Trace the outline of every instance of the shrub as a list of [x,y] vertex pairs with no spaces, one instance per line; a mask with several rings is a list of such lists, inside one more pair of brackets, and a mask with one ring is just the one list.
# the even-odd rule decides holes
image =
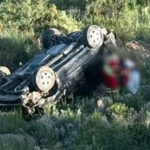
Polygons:
[[19,0],[5,0],[4,2],[0,3],[0,11],[1,15],[0,18],[0,22],[7,28],[16,28],[19,30],[27,31],[28,30],[34,29],[35,32],[41,33],[42,29],[46,28],[51,26],[56,27],[65,31],[70,31],[77,30],[79,27],[80,23],[79,23],[72,18],[67,17],[66,13],[63,11],[59,11],[54,4],[48,3],[48,1],[46,0],[38,0],[40,1],[32,0],[23,0],[25,1]]
[[14,29],[8,29],[7,31],[3,31],[2,36],[2,38],[0,38],[0,65],[3,65],[8,67],[12,70],[16,69],[19,65],[25,63],[36,51],[36,53],[40,51],[41,49],[41,45],[38,40],[40,39],[34,37],[34,33],[30,32],[20,32]]

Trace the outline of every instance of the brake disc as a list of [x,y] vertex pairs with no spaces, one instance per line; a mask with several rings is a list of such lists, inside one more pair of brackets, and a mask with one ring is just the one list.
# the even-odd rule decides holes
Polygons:
[[46,66],[43,66],[39,68],[36,72],[34,76],[33,83],[34,81],[34,84],[38,90],[45,92],[51,91],[49,90],[52,89],[53,85],[54,86],[56,78],[55,79],[55,75],[52,69]]

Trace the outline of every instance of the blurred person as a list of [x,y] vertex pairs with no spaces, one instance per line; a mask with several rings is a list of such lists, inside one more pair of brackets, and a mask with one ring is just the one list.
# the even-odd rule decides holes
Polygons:
[[105,57],[101,73],[102,79],[102,81],[105,86],[113,91],[118,89],[120,85],[119,84],[118,75],[120,67],[120,61],[119,57],[115,54],[110,55],[106,56],[106,59]]
[[136,67],[135,63],[131,60],[127,58],[121,59],[118,55],[114,53],[107,56],[106,57],[104,60],[104,61],[101,73],[102,78],[102,82],[105,86],[107,90],[107,91],[115,93],[115,92],[118,93],[121,88],[127,88],[132,94],[136,94],[136,93],[138,90],[140,82],[140,74],[137,68]]
[[139,88],[140,82],[140,73],[137,67],[136,68],[136,64],[131,60],[127,58],[123,60],[121,65],[120,76],[120,84],[122,87],[126,87],[132,94],[136,94]]

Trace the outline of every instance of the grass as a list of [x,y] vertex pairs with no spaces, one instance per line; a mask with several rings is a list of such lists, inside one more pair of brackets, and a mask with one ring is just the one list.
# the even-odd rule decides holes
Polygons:
[[[8,111],[0,111],[0,150],[86,150],[150,150],[150,108],[149,104],[150,100],[149,88],[143,88],[135,95],[127,94],[125,93],[121,95],[117,101],[104,112],[98,107],[97,102],[102,97],[99,95],[91,98],[87,97],[84,98],[74,97],[69,100],[63,100],[56,105],[47,105],[44,109],[44,114],[35,119],[27,120],[20,109],[16,109]],[[121,15],[109,17],[102,14],[95,15],[77,14],[82,16],[81,20],[82,24],[96,24],[105,26],[109,28],[113,28],[119,38],[120,44],[132,39],[143,40],[148,43],[150,39],[149,20],[149,11],[148,13],[149,6],[146,6],[147,9],[141,7],[141,13],[138,12],[140,8],[136,7],[132,9],[127,8],[122,11]],[[40,42],[40,37],[34,32],[32,30],[28,31],[21,31],[14,29],[7,28],[3,30],[0,25],[0,65],[4,65],[9,67],[13,71],[18,67],[29,59],[36,53],[42,51],[42,46]],[[142,77],[142,84],[145,85],[150,83],[149,77],[150,75],[150,61],[137,56],[137,54],[131,54],[137,57],[136,58],[141,67]],[[60,16],[60,22],[56,23],[55,20],[49,25],[59,26],[67,30],[72,31],[72,24],[67,26],[61,22],[64,19]],[[93,2],[93,7],[100,7]],[[111,98],[105,96],[106,100]],[[43,20],[43,22],[49,20]]]
[[77,101],[74,105],[78,106],[75,110],[71,109],[65,103],[61,110],[57,106],[51,113],[47,110],[43,116],[38,118],[35,120],[28,121],[23,118],[20,110],[13,110],[10,112],[0,112],[0,149],[14,150],[32,150],[36,149],[49,150],[73,150],[77,149],[81,150],[85,149],[92,150],[97,150],[101,149],[108,150],[130,150],[134,149],[138,150],[149,149],[150,147],[149,143],[150,137],[150,122],[149,120],[150,112],[145,112],[141,109],[138,111],[132,107],[127,107],[125,104],[117,103],[111,106],[106,114],[104,115],[100,112],[98,107],[96,107],[91,114],[86,110],[88,107],[81,110],[82,102]]
[[44,107],[44,114],[35,119],[26,120],[22,112],[22,110],[18,109],[7,111],[0,111],[0,150],[47,150],[82,150],[86,149],[91,150],[134,150],[146,150],[150,148],[149,139],[150,141],[150,111],[149,107],[146,108],[147,101],[145,101],[146,96],[149,92],[148,90],[144,90],[138,92],[136,96],[130,95],[121,95],[119,101],[108,107],[104,114],[98,106],[97,103],[98,98],[71,98],[69,101],[65,99],[54,105],[49,104]]
[[1,33],[0,44],[0,64],[6,66],[8,66],[11,70],[15,70],[18,66],[24,63],[36,53],[38,53],[42,48],[41,43],[40,45],[39,39],[35,38],[34,33],[30,32],[18,32],[18,31],[14,29],[15,30],[5,30]]
[[[119,100],[102,113],[101,109],[97,105],[97,100],[99,100],[100,95],[91,98],[85,97],[86,98],[73,97],[69,100],[63,100],[56,105],[47,105],[44,109],[44,114],[35,119],[26,120],[26,119],[23,115],[22,110],[18,109],[7,111],[0,111],[0,150],[75,150],[115,150],[146,150],[150,149],[149,139],[150,141],[150,111],[148,103],[149,101],[149,88],[145,89],[141,89],[135,96],[128,94],[124,94],[120,95]],[[13,32],[7,32],[3,33],[2,44],[0,47],[1,52],[0,59],[1,64],[9,66],[13,70],[19,66],[20,60],[23,63],[31,57],[35,53],[40,52],[43,46],[36,44],[37,40],[33,34],[27,32],[26,34],[15,31]],[[142,72],[142,84],[149,84],[149,65],[149,60],[143,59],[136,55],[136,56],[140,64]],[[135,53],[131,54],[135,56]]]

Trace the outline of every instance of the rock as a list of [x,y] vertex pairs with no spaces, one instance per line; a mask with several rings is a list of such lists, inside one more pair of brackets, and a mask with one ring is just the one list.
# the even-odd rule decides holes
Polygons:
[[145,57],[143,58],[147,57],[146,58],[149,57],[150,57],[150,44],[147,44],[142,41],[132,41],[128,43],[126,43],[125,47],[130,50],[134,50],[140,53],[142,57]]

